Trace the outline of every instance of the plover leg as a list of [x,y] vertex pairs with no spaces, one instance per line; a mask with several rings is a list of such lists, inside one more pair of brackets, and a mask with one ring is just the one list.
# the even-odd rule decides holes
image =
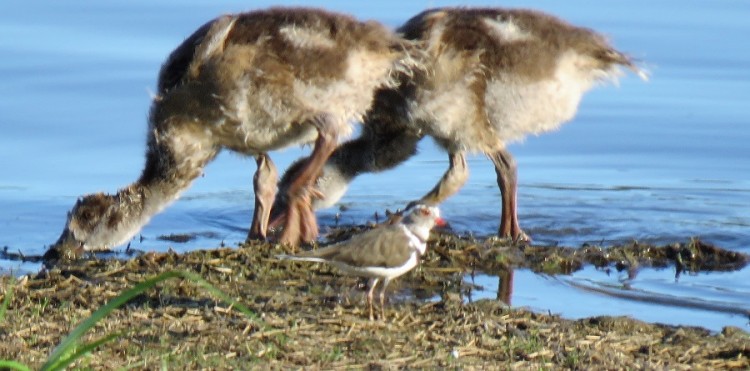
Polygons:
[[381,311],[381,321],[385,321],[386,317],[385,314],[384,299],[385,301],[385,292],[391,280],[390,278],[385,278],[382,285],[379,295]]
[[376,286],[379,281],[379,278],[370,278],[368,282],[369,289],[367,295],[367,301],[369,309],[369,318],[372,322],[374,320],[373,307],[373,296],[374,290]]

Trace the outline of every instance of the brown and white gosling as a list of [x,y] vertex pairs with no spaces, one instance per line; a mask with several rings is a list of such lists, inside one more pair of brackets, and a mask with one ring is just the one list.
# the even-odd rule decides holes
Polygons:
[[[590,29],[575,26],[553,16],[534,10],[488,8],[444,8],[425,11],[407,21],[398,31],[404,38],[421,43],[424,69],[401,75],[398,87],[379,89],[373,106],[366,116],[362,136],[338,146],[325,166],[316,186],[324,197],[314,201],[314,208],[330,207],[343,195],[352,179],[361,173],[382,171],[396,166],[415,154],[418,141],[425,135],[429,135],[448,152],[450,166],[436,186],[416,203],[438,204],[458,191],[469,177],[465,153],[483,153],[493,162],[502,199],[502,208],[499,235],[517,240],[528,238],[519,226],[516,203],[517,175],[515,160],[506,148],[507,143],[521,140],[529,134],[539,134],[553,130],[574,117],[583,94],[598,82],[617,79],[623,66],[643,78],[647,77],[628,56],[614,49],[603,36]],[[296,163],[281,177],[280,190],[288,187],[301,163]],[[273,210],[274,220],[285,213],[284,198],[278,197]]]
[[255,209],[249,237],[265,238],[271,204],[276,196],[277,171],[267,152],[290,146],[315,142],[312,154],[301,166],[297,175],[284,190],[289,201],[281,242],[293,244],[314,239],[318,233],[316,220],[310,205],[314,192],[312,187],[324,164],[338,143],[338,137],[350,135],[352,122],[359,120],[371,105],[376,89],[397,84],[393,76],[414,60],[408,56],[409,43],[376,22],[360,22],[349,16],[315,9],[301,8],[273,8],[238,14],[221,16],[200,27],[169,55],[159,74],[157,95],[150,110],[145,167],[137,181],[113,194],[91,194],[80,198],[69,213],[63,233],[50,251],[69,255],[75,252],[110,249],[128,241],[155,215],[176,199],[217,155],[223,148],[256,157],[257,169],[254,177]]

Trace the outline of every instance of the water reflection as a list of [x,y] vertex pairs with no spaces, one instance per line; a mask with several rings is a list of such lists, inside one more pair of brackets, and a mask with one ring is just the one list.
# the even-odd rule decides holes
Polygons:
[[[750,303],[746,300],[750,292],[750,286],[742,285],[732,288],[713,286],[705,273],[690,276],[681,284],[674,282],[674,272],[670,269],[649,269],[639,271],[640,278],[629,274],[627,269],[619,275],[608,269],[599,269],[589,266],[571,275],[558,275],[554,276],[534,273],[526,269],[506,269],[490,274],[469,274],[464,277],[465,282],[464,299],[469,302],[484,299],[495,299],[515,307],[528,307],[534,310],[558,314],[570,318],[579,318],[604,315],[618,315],[631,316],[646,321],[677,325],[699,325],[718,332],[725,326],[735,326],[750,331]],[[670,286],[665,281],[672,281],[678,287]]]

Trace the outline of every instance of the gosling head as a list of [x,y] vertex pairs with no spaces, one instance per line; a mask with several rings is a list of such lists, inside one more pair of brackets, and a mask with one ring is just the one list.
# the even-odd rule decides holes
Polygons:
[[49,251],[45,254],[45,258],[69,258],[74,259],[81,256],[85,251],[107,250],[127,240],[130,236],[123,238],[118,235],[118,227],[122,221],[122,214],[119,210],[119,197],[98,193],[85,196],[79,199],[68,214],[65,228],[56,243],[50,247]]

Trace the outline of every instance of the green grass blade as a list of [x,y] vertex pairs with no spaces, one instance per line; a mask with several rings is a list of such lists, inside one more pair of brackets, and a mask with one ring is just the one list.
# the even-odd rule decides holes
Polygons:
[[125,291],[97,310],[89,317],[78,325],[55,349],[49,357],[47,362],[42,366],[41,370],[54,370],[53,366],[59,364],[62,358],[71,359],[65,356],[70,353],[82,336],[100,320],[117,308],[123,305],[132,299],[166,279],[181,277],[192,281],[230,304],[250,318],[254,319],[258,317],[249,309],[209,283],[197,274],[179,271],[169,271],[147,280]]
[[92,351],[99,346],[118,338],[124,334],[124,332],[119,332],[117,333],[111,334],[78,348],[72,353],[67,356],[63,356],[56,362],[52,365],[49,366],[49,369],[58,370],[63,369],[67,366],[88,353]]
[[30,371],[31,369],[27,366],[18,362],[13,361],[1,360],[0,361],[0,369],[9,369],[21,371]]
[[0,322],[3,322],[12,297],[14,292],[15,286],[15,277],[12,275],[8,283],[8,287],[5,294],[2,304],[0,304]]

